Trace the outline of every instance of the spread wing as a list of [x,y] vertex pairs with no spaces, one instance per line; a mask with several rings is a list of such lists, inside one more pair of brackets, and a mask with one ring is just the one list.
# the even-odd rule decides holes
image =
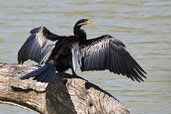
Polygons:
[[29,59],[34,61],[40,64],[46,62],[54,47],[55,47],[55,43],[56,43],[59,36],[52,33],[45,27],[39,27],[32,29],[30,32],[31,34],[25,42],[20,49],[18,53],[18,62],[19,64],[23,64],[25,61],[29,60]]
[[84,44],[80,44],[81,61],[81,65],[80,66],[82,71],[99,70],[104,70],[108,69],[111,72],[119,74],[126,75],[126,76],[134,81],[135,80],[139,82],[144,81],[144,78],[146,78],[146,73],[142,68],[136,61],[129,53],[125,48],[126,48],[124,44],[120,41],[116,39],[109,35],[105,35],[98,38],[87,40]]

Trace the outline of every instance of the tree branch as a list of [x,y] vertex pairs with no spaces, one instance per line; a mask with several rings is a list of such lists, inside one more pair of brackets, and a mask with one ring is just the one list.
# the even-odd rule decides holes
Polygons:
[[28,72],[32,71],[35,68],[31,67],[28,67],[20,65],[19,65],[0,64],[0,100],[2,101],[15,103],[29,108],[38,112],[42,114],[129,114],[129,111],[122,105],[121,105],[119,101],[111,95],[97,86],[80,77],[76,76],[73,76],[65,73],[61,73],[59,74],[60,76],[56,78],[53,82],[48,83],[41,83],[30,79],[28,80],[20,80],[19,77]]

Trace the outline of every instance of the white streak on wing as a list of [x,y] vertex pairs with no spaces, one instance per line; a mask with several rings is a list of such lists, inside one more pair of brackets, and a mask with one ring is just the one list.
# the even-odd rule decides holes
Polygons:
[[92,56],[93,54],[103,50],[106,48],[108,43],[109,43],[109,39],[105,39],[107,40],[100,41],[95,43],[95,44],[84,48],[83,51],[83,53],[84,51],[83,56]]
[[79,48],[79,44],[77,43],[76,43],[72,45],[72,62],[74,71],[76,71],[76,69],[79,69],[80,71],[81,61],[81,56]]
[[[45,47],[43,48],[48,48],[48,52],[47,53],[42,59],[40,63],[41,64],[47,61],[52,52],[53,48],[54,50],[55,44],[57,42],[53,42],[53,44],[49,44]],[[43,49],[41,53],[43,54]]]
[[89,70],[93,70],[104,69],[104,65],[105,67],[104,63],[106,63],[106,61],[111,61],[107,59],[110,59],[109,54],[109,45],[110,39],[104,39],[106,40],[97,41],[93,43],[90,45],[86,46],[83,48],[81,48],[82,56],[84,58],[83,60],[85,61],[81,61],[84,63],[84,69]]
[[[51,41],[46,38],[45,37],[43,34],[43,27],[41,27],[41,30],[36,34],[36,38],[41,49],[41,53],[40,51],[41,55],[41,57],[43,57],[40,63],[41,64],[47,61],[47,60],[51,54],[52,51],[55,46],[56,42],[55,40],[55,42]],[[44,55],[45,51],[47,52],[46,55]]]
[[46,41],[47,40],[43,34],[43,27],[41,27],[41,30],[36,34],[36,38],[39,43],[40,47],[42,47],[46,44],[44,44]]

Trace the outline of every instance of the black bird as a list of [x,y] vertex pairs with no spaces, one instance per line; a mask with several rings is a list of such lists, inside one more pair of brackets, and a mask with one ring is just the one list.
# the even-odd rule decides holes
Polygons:
[[32,77],[39,81],[46,82],[53,79],[56,75],[56,70],[59,72],[63,72],[70,68],[71,68],[74,75],[76,75],[75,71],[78,67],[82,71],[104,70],[108,70],[114,73],[125,75],[134,81],[140,82],[145,80],[143,79],[146,78],[146,73],[138,63],[134,59],[125,48],[126,48],[125,44],[120,41],[121,40],[116,39],[110,35],[103,35],[99,37],[91,39],[87,39],[86,33],[81,27],[89,23],[88,19],[81,19],[75,24],[74,29],[74,35],[68,36],[62,36],[56,35],[50,32],[47,28],[43,27],[36,28],[31,31],[31,35],[24,44],[19,51],[18,56],[18,62],[21,63],[29,59],[36,61],[40,64],[45,63],[45,65],[36,70],[20,78],[25,79]]
[[21,79],[26,79],[32,77],[36,80],[44,82],[47,82],[54,79],[56,75],[56,70],[59,72],[63,72],[70,68],[72,69],[73,75],[77,75],[76,74],[73,68],[72,61],[72,54],[71,49],[73,42],[80,40],[77,36],[81,36],[81,32],[79,32],[80,27],[88,23],[87,19],[84,19],[77,22],[74,27],[74,31],[75,35],[67,36],[63,36],[57,35],[51,32],[45,27],[39,27],[35,28],[30,31],[31,34],[25,42],[20,49],[18,53],[18,63],[21,64],[30,59],[36,62],[40,65],[44,65],[43,66],[23,76]]

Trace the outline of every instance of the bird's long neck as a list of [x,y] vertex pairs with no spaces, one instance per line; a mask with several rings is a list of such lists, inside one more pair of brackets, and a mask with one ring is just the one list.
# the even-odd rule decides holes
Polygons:
[[82,29],[80,28],[82,27],[76,26],[74,28],[74,35],[79,38],[80,38],[81,41],[85,41],[87,38],[86,32]]

